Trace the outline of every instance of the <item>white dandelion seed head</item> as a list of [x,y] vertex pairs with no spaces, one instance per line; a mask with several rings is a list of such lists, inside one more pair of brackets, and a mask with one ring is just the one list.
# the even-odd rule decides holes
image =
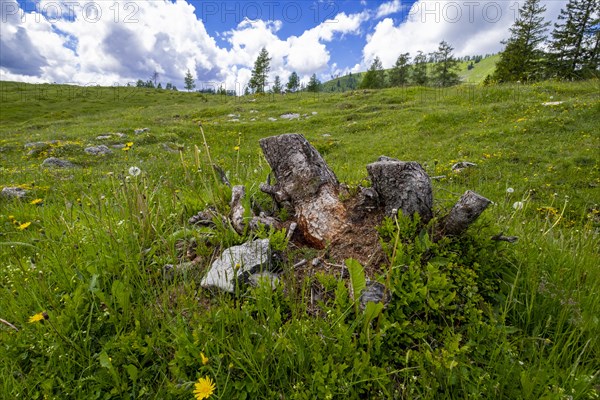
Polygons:
[[131,166],[128,171],[131,176],[136,177],[141,173],[141,169],[135,166]]
[[514,191],[515,190],[511,187],[510,187],[506,189],[506,192],[509,193],[513,193]]
[[521,210],[523,208],[524,204],[522,201],[518,201],[513,204],[513,208],[516,210]]

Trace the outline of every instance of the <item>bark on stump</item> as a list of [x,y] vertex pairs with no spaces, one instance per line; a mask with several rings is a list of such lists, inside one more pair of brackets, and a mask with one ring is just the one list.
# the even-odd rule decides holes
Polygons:
[[457,236],[463,233],[481,214],[491,202],[490,200],[476,193],[469,190],[464,193],[459,200],[453,207],[448,215],[441,222],[440,234],[448,236]]
[[405,216],[411,216],[415,213],[419,214],[423,222],[427,223],[432,217],[432,206],[433,202],[431,180],[419,163],[415,162],[404,162],[383,156],[376,162],[366,166],[373,186],[385,208],[386,215],[393,216],[400,209]]
[[262,184],[260,188],[263,192],[270,194],[279,203],[287,201],[292,205],[299,231],[307,242],[317,248],[323,248],[346,229],[346,210],[339,198],[340,185],[334,173],[328,166],[316,149],[300,134],[285,134],[261,139],[260,145],[277,181],[274,185]]

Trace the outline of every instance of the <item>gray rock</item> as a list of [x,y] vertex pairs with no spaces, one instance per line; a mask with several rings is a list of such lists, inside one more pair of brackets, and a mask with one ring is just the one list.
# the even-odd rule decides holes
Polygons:
[[96,137],[96,140],[104,140],[111,139],[112,137],[112,135],[100,135]]
[[115,145],[111,145],[111,147],[117,149],[121,149],[127,146],[124,144],[113,144]]
[[139,129],[135,129],[134,132],[136,135],[144,133],[150,131],[150,129],[148,128],[143,128]]
[[97,146],[93,146],[85,148],[84,151],[89,154],[94,155],[99,155],[110,154],[113,152],[105,145],[101,145]]
[[219,258],[213,262],[209,270],[201,282],[201,286],[205,288],[215,287],[231,293],[235,292],[236,283],[246,280],[245,276],[248,277],[261,271],[268,270],[271,263],[271,253],[268,239],[261,239],[225,249]]
[[48,147],[52,142],[56,142],[57,141],[54,141],[50,142],[34,142],[26,143],[24,146],[25,149],[39,149]]
[[277,121],[277,118],[271,117],[269,117],[268,120],[274,122],[272,121]]
[[389,297],[384,284],[374,281],[368,281],[366,286],[361,295],[359,300],[359,304],[360,308],[364,310],[368,302],[376,302],[374,303],[382,302],[385,306],[389,301]]
[[50,158],[46,158],[42,163],[42,166],[48,167],[52,167],[67,168],[73,167],[73,165],[70,161],[57,158],[53,157],[48,157]]
[[238,122],[241,120],[238,118],[231,118],[233,119],[229,119],[228,122]]
[[285,119],[289,120],[298,119],[300,118],[300,114],[296,113],[288,113],[280,116],[281,119]]
[[464,161],[462,162],[458,162],[454,164],[451,168],[452,171],[459,171],[465,168],[473,167],[477,166],[477,164],[470,162]]
[[16,198],[20,199],[25,197],[27,193],[28,192],[24,189],[17,187],[4,187],[0,193],[1,197],[6,197],[12,199]]
[[251,275],[247,278],[251,286],[258,287],[261,283],[268,284],[274,291],[280,283],[279,275],[268,271],[263,271]]

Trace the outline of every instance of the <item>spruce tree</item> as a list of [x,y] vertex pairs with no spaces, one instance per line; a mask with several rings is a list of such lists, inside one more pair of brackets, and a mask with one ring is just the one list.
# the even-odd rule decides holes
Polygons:
[[552,34],[548,59],[548,76],[569,79],[583,79],[598,74],[598,53],[600,0],[569,0],[566,7],[562,9]]
[[265,87],[267,84],[267,77],[270,70],[270,63],[271,59],[265,47],[263,47],[260,52],[254,64],[254,67],[252,71],[252,75],[249,84],[250,89],[255,93],[265,93]]
[[283,87],[282,86],[280,77],[277,75],[274,80],[273,88],[272,89],[275,94],[281,94],[282,92]]
[[311,77],[307,86],[307,91],[309,92],[313,92],[315,93],[320,91],[321,82],[318,80],[316,74],[313,74]]
[[438,51],[433,53],[435,63],[433,67],[433,76],[435,81],[439,86],[446,87],[458,84],[460,81],[457,71],[458,71],[458,62],[452,53],[454,49],[447,42],[443,41],[439,43]]
[[409,53],[403,53],[398,57],[394,66],[390,72],[390,85],[396,87],[406,85],[408,81],[410,69],[410,58]]
[[385,72],[379,57],[375,57],[371,65],[367,71],[364,75],[362,80],[358,88],[365,89],[379,89],[385,87]]
[[299,78],[296,72],[294,70],[289,77],[286,87],[289,92],[294,92],[298,90],[299,86]]
[[493,79],[500,82],[519,81],[529,81],[541,78],[540,73],[540,68],[543,57],[543,51],[539,48],[546,38],[545,34],[550,22],[544,22],[543,14],[546,10],[546,7],[540,4],[542,0],[527,0],[519,11],[519,16],[513,25],[510,29],[511,37],[502,43],[506,45],[504,50],[501,54],[494,75]]
[[414,63],[412,71],[412,82],[417,85],[423,86],[427,84],[428,80],[427,69],[427,55],[422,52],[423,51],[418,51],[418,52],[414,59]]
[[195,83],[194,78],[189,69],[188,69],[184,79],[184,85],[185,89],[189,91],[193,90],[196,86]]

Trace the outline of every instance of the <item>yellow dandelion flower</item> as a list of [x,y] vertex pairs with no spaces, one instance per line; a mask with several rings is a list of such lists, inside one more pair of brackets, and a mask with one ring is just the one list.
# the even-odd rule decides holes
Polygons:
[[194,394],[196,400],[201,400],[209,398],[213,393],[215,389],[215,386],[210,377],[200,377],[194,386],[194,390],[193,394]]
[[19,224],[18,229],[22,231],[23,230],[27,229],[31,224],[31,222],[24,222],[26,223]]
[[48,319],[48,314],[44,312],[40,312],[30,317],[28,322],[31,323],[35,323],[43,320]]
[[123,146],[122,151],[129,151],[130,149],[130,147],[124,147]]
[[239,151],[240,150],[240,146],[235,146],[234,149],[234,151]]
[[33,200],[29,203],[33,205],[38,205],[42,203],[43,203],[43,199],[39,198]]
[[15,219],[16,218],[12,215],[9,215],[8,218],[9,220],[14,221]]
[[207,365],[209,362],[209,358],[205,356],[205,354],[201,352],[200,355],[201,361],[203,365]]
[[127,147],[131,147],[135,144],[132,142],[127,142],[126,145]]

